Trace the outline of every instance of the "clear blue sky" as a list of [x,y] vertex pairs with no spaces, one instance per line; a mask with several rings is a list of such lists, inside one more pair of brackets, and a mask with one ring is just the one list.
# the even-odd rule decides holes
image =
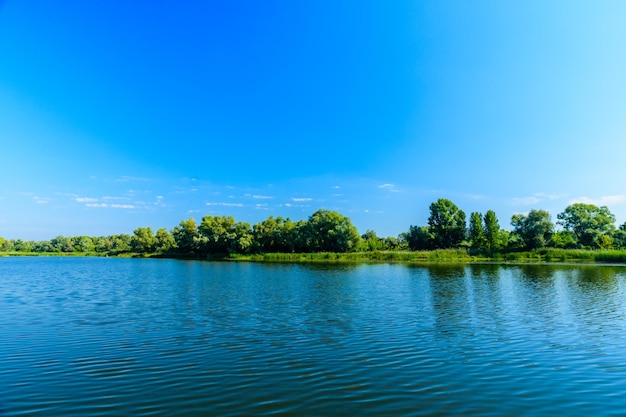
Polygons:
[[466,212],[495,210],[502,226],[509,229],[511,215],[535,209],[549,209],[553,218],[574,200],[609,206],[620,224],[626,220],[626,2],[620,1],[205,1],[86,1],[0,0],[0,142],[2,170],[0,193],[0,237],[41,240],[65,236],[131,233],[137,226],[170,229],[189,216],[230,215],[253,224],[272,215],[302,220],[321,207],[347,214],[362,233],[373,228],[381,236],[394,236],[414,225],[426,224],[430,202],[448,197]]

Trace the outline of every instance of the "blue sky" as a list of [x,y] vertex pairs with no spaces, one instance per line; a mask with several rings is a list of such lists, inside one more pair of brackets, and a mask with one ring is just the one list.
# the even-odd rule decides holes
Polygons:
[[0,193],[0,237],[41,240],[63,235],[132,233],[137,226],[170,229],[189,216],[230,215],[253,224],[272,215],[304,220],[320,207],[338,211],[350,217],[361,232],[372,228],[381,236],[393,236],[427,222],[429,204],[440,197],[449,198],[466,212],[495,210],[502,226],[509,229],[510,215],[536,209],[548,209],[554,219],[570,203],[580,201],[609,206],[620,224],[626,221],[626,53],[626,3],[619,1],[278,1],[85,1],[0,0],[0,135],[2,170]]

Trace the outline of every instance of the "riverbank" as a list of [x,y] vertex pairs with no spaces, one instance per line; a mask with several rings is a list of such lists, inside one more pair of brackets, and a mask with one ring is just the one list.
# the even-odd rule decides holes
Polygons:
[[425,251],[377,251],[336,253],[332,252],[304,253],[274,253],[239,255],[208,255],[165,253],[148,254],[132,253],[120,253],[72,252],[68,253],[58,252],[0,252],[0,257],[13,256],[85,256],[139,258],[164,258],[198,260],[219,261],[283,262],[288,263],[326,262],[331,263],[377,262],[420,263],[475,263],[479,262],[516,263],[559,263],[563,262],[586,263],[626,263],[626,250],[599,250],[555,249],[550,248],[524,252],[490,253],[477,252],[463,249],[452,249]]

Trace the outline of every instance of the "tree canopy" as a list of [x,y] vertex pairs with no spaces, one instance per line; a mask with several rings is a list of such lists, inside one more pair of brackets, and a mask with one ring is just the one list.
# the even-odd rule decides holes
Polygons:
[[428,220],[429,230],[434,239],[434,244],[436,248],[449,248],[458,247],[464,239],[465,235],[466,221],[466,214],[461,210],[450,200],[442,198],[430,204],[430,215]]
[[612,244],[610,235],[615,231],[615,217],[606,206],[598,207],[592,204],[576,203],[569,206],[562,212],[557,215],[558,223],[574,235],[578,243],[583,246],[599,248],[609,246]]

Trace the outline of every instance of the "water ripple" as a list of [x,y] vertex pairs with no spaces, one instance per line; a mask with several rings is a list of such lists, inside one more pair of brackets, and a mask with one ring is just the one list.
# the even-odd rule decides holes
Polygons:
[[0,415],[72,416],[253,415],[415,415],[612,415],[625,410],[626,348],[625,269],[617,267],[482,266],[421,268],[398,265],[324,266],[213,263],[147,260],[72,258],[0,259],[0,381]]

